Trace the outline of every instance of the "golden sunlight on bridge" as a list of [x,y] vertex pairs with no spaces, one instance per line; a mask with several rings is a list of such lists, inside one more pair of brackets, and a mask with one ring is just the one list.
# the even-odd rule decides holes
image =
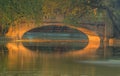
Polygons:
[[38,25],[33,22],[34,21],[28,21],[24,20],[22,21],[18,21],[14,22],[14,27],[12,24],[11,27],[9,29],[7,34],[5,35],[12,38],[14,39],[12,40],[16,39],[14,40],[21,40],[23,35],[30,30],[36,28],[46,26],[52,26],[50,25],[59,26],[66,26],[70,28],[78,30],[82,32],[88,36],[88,38],[91,38],[88,40],[91,40],[99,42],[100,41],[98,35],[91,30],[89,30],[85,28],[80,27],[76,27],[73,25],[66,24],[62,23],[46,23],[38,24]]

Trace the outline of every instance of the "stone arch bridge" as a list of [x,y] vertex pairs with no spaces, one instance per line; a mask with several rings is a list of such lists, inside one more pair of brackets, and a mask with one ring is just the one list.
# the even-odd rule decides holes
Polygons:
[[[86,29],[84,26],[78,27],[77,27],[73,25],[66,24],[58,22],[45,22],[38,25],[33,22],[34,21],[29,22],[25,21],[21,21],[19,22],[15,22],[13,27],[12,25],[9,29],[7,34],[6,35],[6,36],[11,37],[14,39],[16,39],[16,41],[22,40],[22,36],[28,31],[35,28],[40,27],[52,25],[61,26],[66,26],[70,28],[75,29],[82,32],[87,35],[89,41],[87,46],[83,49],[81,50],[83,51],[79,50],[78,50],[74,52],[69,52],[65,54],[66,56],[71,55],[81,56],[79,55],[86,56],[86,54],[89,58],[89,54],[92,53],[92,55],[95,54],[96,49],[98,49],[100,45],[100,35],[96,32],[93,30],[91,30],[92,26],[91,28],[87,25]],[[25,48],[22,44],[20,44],[19,48],[23,50],[20,51],[25,51],[22,53],[25,53],[26,56],[29,56],[27,55],[26,54],[28,54],[28,52],[30,52],[29,50]],[[20,49],[17,49],[18,45],[10,44],[8,43],[7,47],[9,48],[7,49],[11,49],[12,48],[16,50],[18,50]],[[91,54],[90,57],[92,57]]]
[[[102,37],[103,34],[97,29],[95,29],[99,27],[97,26],[98,27],[94,26],[91,26],[87,24],[83,24],[79,27],[77,27],[73,25],[66,24],[59,22],[46,22],[39,24],[37,24],[33,21],[28,21],[24,20],[22,21],[14,22],[14,27],[12,24],[11,27],[9,29],[7,34],[6,35],[7,37],[11,37],[15,40],[22,40],[22,36],[28,31],[35,28],[40,27],[52,25],[59,26],[66,26],[70,28],[75,29],[82,32],[87,35],[89,43],[88,47],[89,45],[90,47],[92,45],[93,48],[94,46],[93,47],[94,43],[96,47],[96,45],[99,46],[100,45],[100,41]],[[100,32],[99,34],[98,31],[99,31]],[[98,30],[97,32],[96,30],[97,30]],[[94,30],[91,30],[92,29]]]
[[92,36],[96,37],[94,36],[99,37],[100,37],[100,39],[104,37],[104,25],[102,24],[97,24],[97,26],[94,25],[96,24],[81,23],[80,26],[76,26],[68,24],[67,24],[60,22],[44,22],[40,24],[36,24],[34,21],[20,20],[21,21],[16,21],[12,24],[8,30],[8,31],[6,35],[8,37],[10,37],[14,39],[22,39],[22,36],[27,32],[32,29],[45,26],[50,26],[48,25],[52,26],[50,25],[59,26],[66,26],[70,28],[78,30],[82,32],[88,36],[88,37],[91,36],[92,38]]
[[51,21],[46,22],[46,21],[42,23],[38,24],[31,20],[31,21],[26,20],[22,19],[24,20],[18,20],[16,21],[12,24],[11,24],[10,28],[9,28],[7,33],[6,34],[7,37],[11,37],[13,40],[20,41],[22,40],[22,36],[27,32],[35,28],[39,28],[45,26],[53,25],[58,26],[66,26],[70,28],[75,29],[82,32],[86,35],[87,35],[88,39],[88,41],[89,41],[87,46],[85,47],[88,49],[92,48],[96,47],[94,48],[99,48],[101,43],[101,40],[103,40],[105,36],[105,30],[104,32],[105,28],[105,24],[103,23],[80,23],[80,25],[78,26],[73,25],[69,24],[66,24],[62,22],[56,21],[51,22]]

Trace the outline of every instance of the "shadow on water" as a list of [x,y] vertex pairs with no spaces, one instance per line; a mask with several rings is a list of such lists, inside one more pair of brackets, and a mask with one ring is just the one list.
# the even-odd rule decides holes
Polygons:
[[40,42],[42,43],[38,42],[23,42],[23,46],[33,51],[38,51],[44,53],[56,53],[54,52],[64,53],[69,51],[73,51],[78,50],[85,48],[85,46],[89,43],[85,42],[84,43],[76,42]]

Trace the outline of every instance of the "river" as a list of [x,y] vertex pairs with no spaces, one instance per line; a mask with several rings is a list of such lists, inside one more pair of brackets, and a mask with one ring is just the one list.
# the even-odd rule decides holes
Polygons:
[[88,43],[70,42],[28,42],[15,42],[15,41],[13,42],[1,43],[0,46],[0,76],[120,76],[120,48],[118,47],[101,46],[98,48],[95,47],[91,48],[86,48],[87,44]]

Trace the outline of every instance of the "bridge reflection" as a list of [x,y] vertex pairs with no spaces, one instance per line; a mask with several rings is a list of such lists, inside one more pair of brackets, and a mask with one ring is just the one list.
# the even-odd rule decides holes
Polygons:
[[[80,56],[79,57],[80,60],[77,60],[79,59],[73,57],[73,53],[70,59],[70,54],[68,53],[72,51],[70,51],[63,53],[65,54],[55,53],[49,54],[36,51],[32,51],[31,49],[27,49],[26,46],[25,48],[21,42],[16,42],[18,43],[8,43],[7,46],[8,50],[9,50],[7,55],[4,55],[3,59],[6,59],[1,61],[3,67],[1,68],[0,72],[1,72],[4,74],[0,74],[3,76],[4,75],[9,75],[13,76],[18,75],[25,76],[29,75],[30,76],[56,76],[65,75],[69,76],[73,75],[78,76],[82,75],[97,76],[97,75],[112,76],[113,74],[112,75],[104,71],[113,71],[111,72],[115,74],[113,75],[118,75],[119,73],[119,68],[97,65],[93,64],[79,63],[79,61],[84,61],[85,60],[91,61],[91,59],[95,61],[99,61],[99,60],[98,56],[97,58],[93,57],[95,58],[92,57],[97,55],[94,54],[98,51],[100,51],[96,49],[94,45],[90,47],[92,47],[94,49],[91,48],[91,52],[93,50],[93,52],[95,53],[90,53],[91,55],[92,56],[88,55],[89,51],[86,50],[86,53],[84,52],[84,55],[80,54],[78,54],[83,56]],[[78,51],[84,51],[83,49],[78,50],[74,51],[74,53]],[[109,61],[105,59],[104,59],[104,61]],[[110,52],[111,50],[109,49],[108,51]],[[86,57],[86,59],[84,58],[82,57]],[[103,50],[103,48],[101,49],[101,50]],[[113,50],[115,50],[114,48]],[[117,52],[116,54],[118,54]],[[4,71],[5,73],[3,73]],[[106,70],[103,70],[104,69]]]
[[[97,50],[99,46],[99,42],[95,42],[91,41],[93,42],[89,42],[89,44],[85,47],[82,49],[78,48],[78,49],[72,51],[68,51],[61,54],[62,53],[56,53],[58,52],[52,53],[42,53],[41,51],[37,51],[37,50],[36,48],[36,52],[29,48],[29,49],[24,46],[23,43],[19,42],[15,43],[9,43],[6,45],[9,51],[8,59],[9,61],[9,67],[13,66],[18,63],[21,63],[21,67],[23,62],[29,63],[30,61],[31,63],[31,59],[33,59],[39,56],[42,56],[40,57],[45,56],[49,57],[53,56],[51,57],[56,57],[58,58],[62,56],[63,57],[84,57],[89,58],[89,59],[94,57],[96,54],[96,50]],[[19,59],[23,61],[19,62],[18,61],[20,60]],[[77,45],[80,46],[82,45]],[[69,50],[71,49],[66,49]],[[56,50],[57,52],[57,49]]]

